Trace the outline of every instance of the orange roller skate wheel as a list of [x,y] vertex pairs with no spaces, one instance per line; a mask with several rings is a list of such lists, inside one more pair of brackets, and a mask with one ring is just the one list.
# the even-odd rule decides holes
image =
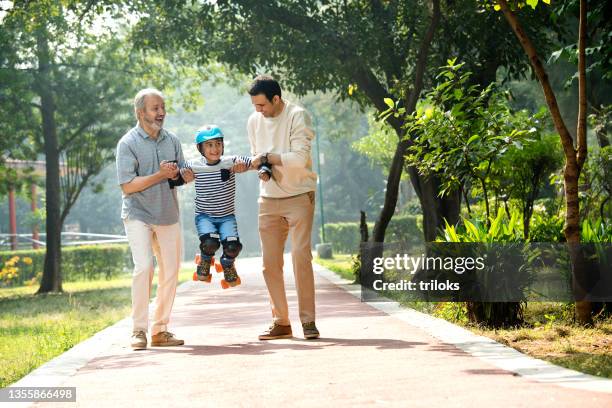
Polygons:
[[196,264],[199,264],[201,259],[201,255],[199,253],[195,255],[195,260],[194,260]]
[[223,279],[222,281],[221,279],[221,285],[223,289],[227,289],[228,288],[237,286],[241,284],[241,281],[239,276],[236,280],[230,283]]
[[215,263],[215,269],[217,273],[219,273],[223,272],[223,266],[219,263]]
[[197,281],[198,280],[197,277],[197,272],[194,272],[192,278],[193,281]]

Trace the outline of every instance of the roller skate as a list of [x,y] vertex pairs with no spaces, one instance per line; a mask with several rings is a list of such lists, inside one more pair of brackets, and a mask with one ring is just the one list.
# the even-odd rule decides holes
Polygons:
[[211,283],[212,276],[210,273],[210,268],[214,263],[214,257],[210,257],[209,259],[204,259],[201,254],[197,254],[195,260],[197,267],[192,279],[195,281],[202,281],[207,283]]
[[234,287],[240,285],[241,283],[240,277],[238,276],[233,262],[231,265],[227,266],[223,265],[222,270],[224,274],[224,279],[221,280],[221,285],[224,290],[230,287]]

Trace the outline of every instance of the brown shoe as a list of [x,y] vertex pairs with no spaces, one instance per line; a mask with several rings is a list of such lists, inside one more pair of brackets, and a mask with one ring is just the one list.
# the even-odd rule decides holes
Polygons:
[[147,348],[147,340],[145,331],[139,330],[135,330],[132,335],[131,338],[131,342],[130,344],[133,350],[142,350]]
[[184,341],[174,337],[174,334],[169,332],[165,331],[159,333],[152,336],[151,341],[151,346],[159,346],[163,347],[168,346],[179,346],[184,344]]
[[304,323],[302,324],[303,330],[303,332],[305,339],[314,339],[319,338],[320,334],[315,324],[315,322],[307,322],[309,323]]
[[270,340],[279,339],[292,338],[292,330],[290,325],[285,326],[277,324],[278,323],[273,323],[268,330],[263,333],[259,335],[259,340]]

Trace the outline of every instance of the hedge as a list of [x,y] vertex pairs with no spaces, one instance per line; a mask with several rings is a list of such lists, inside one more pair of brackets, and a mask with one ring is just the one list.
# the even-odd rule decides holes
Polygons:
[[[358,252],[360,239],[359,222],[343,222],[341,223],[335,223],[325,224],[325,229],[327,242],[332,244],[334,252],[354,254]],[[386,231],[385,238],[385,242],[404,242],[410,244],[414,244],[422,242],[423,238],[423,234],[421,226],[422,222],[422,215],[407,215],[392,218]],[[371,236],[374,223],[368,223],[369,232]]]
[[[112,244],[114,245],[98,245],[67,247],[62,248],[62,277],[64,281],[92,280],[104,278],[108,279],[131,270],[133,266],[129,245]],[[6,280],[0,280],[0,285],[20,286],[35,278],[39,282],[44,266],[45,249],[33,250],[0,251],[0,270],[6,270],[7,262],[10,266],[10,260],[16,256],[20,258],[15,265],[18,271],[14,279]],[[31,258],[31,263],[26,260]]]

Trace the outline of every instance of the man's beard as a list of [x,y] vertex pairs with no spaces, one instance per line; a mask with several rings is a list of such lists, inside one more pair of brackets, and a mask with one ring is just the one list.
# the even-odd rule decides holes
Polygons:
[[145,117],[143,117],[143,121],[149,126],[155,130],[161,130],[163,126],[163,120],[159,121],[159,122],[156,120],[150,120]]

